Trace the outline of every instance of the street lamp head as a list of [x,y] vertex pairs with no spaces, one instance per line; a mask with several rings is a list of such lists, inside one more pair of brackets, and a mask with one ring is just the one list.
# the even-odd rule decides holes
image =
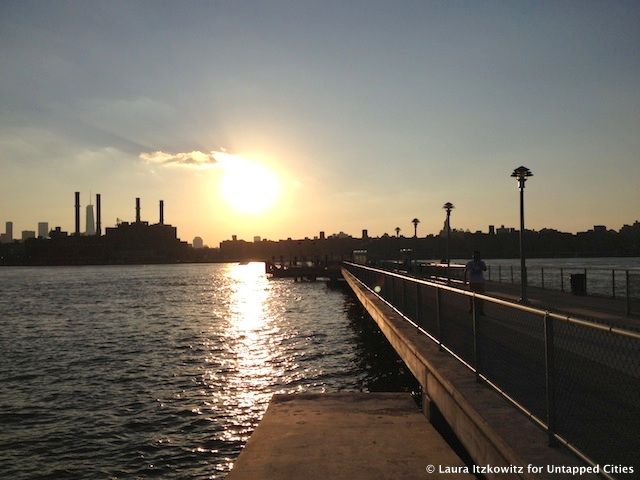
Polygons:
[[533,174],[527,167],[521,166],[517,168],[512,172],[511,177],[513,177],[517,179],[521,188],[524,188],[524,183],[526,182],[527,178],[533,176]]
[[448,202],[444,204],[442,208],[446,210],[447,214],[450,214],[451,210],[455,208],[453,204],[450,202]]

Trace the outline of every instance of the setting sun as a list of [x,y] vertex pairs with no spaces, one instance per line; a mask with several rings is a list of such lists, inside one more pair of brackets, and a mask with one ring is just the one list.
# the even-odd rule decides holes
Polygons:
[[250,214],[257,214],[265,212],[275,204],[280,192],[280,182],[276,174],[265,167],[237,156],[222,161],[223,174],[220,186],[221,196],[230,208],[241,213]]

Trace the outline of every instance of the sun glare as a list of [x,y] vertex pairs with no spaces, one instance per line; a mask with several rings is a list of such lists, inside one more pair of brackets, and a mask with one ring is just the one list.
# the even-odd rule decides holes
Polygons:
[[221,181],[221,195],[228,206],[239,212],[247,214],[257,214],[265,212],[275,204],[280,192],[280,182],[276,174],[263,166],[249,161],[241,157],[233,156],[222,163],[223,173]]

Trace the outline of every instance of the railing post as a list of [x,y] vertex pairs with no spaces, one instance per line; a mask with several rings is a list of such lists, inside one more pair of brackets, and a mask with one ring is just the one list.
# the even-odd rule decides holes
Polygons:
[[544,267],[541,267],[541,288],[544,289]]
[[391,294],[392,292],[391,298],[391,302],[394,307],[396,306],[396,279],[394,276],[390,276],[392,282]]
[[616,296],[615,276],[615,269],[612,269],[612,298],[615,298]]
[[472,315],[473,337],[473,358],[474,366],[475,370],[476,382],[480,382],[480,370],[478,350],[478,317],[476,295],[474,292],[472,295]]
[[421,303],[422,297],[420,294],[422,291],[420,287],[420,283],[416,282],[416,325],[420,326],[420,318],[422,307]]
[[554,344],[553,319],[546,312],[544,318],[545,352],[545,373],[546,395],[547,424],[548,442],[549,446],[557,446],[557,440],[555,437],[555,385],[554,352]]
[[441,324],[441,291],[439,287],[436,287],[436,325],[437,337],[440,351],[444,350],[443,349],[442,327]]
[[564,279],[563,268],[560,268],[560,281],[561,291],[564,292]]
[[625,269],[626,285],[626,315],[629,316],[631,312],[630,297],[630,288],[629,275],[629,271]]
[[406,289],[407,280],[405,279],[401,279],[402,289],[402,313],[406,315],[408,314],[407,309],[407,287]]

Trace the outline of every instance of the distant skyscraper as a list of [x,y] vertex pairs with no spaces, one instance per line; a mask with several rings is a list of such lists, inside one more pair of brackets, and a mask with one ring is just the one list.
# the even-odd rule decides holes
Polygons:
[[96,231],[95,232],[95,227],[94,214],[93,205],[90,204],[86,206],[86,235],[95,235]]
[[193,248],[198,249],[204,248],[203,247],[203,240],[201,237],[197,236],[193,239]]
[[39,222],[38,225],[38,237],[41,238],[47,238],[49,235],[48,222]]
[[12,242],[13,240],[13,222],[9,221],[7,221],[5,225],[5,227],[6,237],[8,242]]

